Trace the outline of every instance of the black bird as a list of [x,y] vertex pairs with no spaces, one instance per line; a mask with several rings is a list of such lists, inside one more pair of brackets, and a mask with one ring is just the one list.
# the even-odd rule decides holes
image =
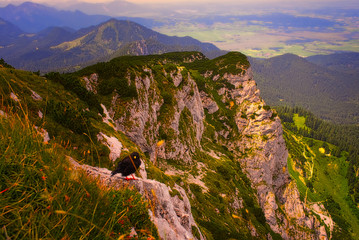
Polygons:
[[141,164],[139,153],[135,152],[134,152],[129,156],[125,157],[124,159],[119,162],[117,168],[111,173],[111,177],[116,174],[119,173],[120,173],[127,178],[125,179],[128,180],[130,180],[131,179],[126,177],[128,176],[128,175],[132,175],[132,179],[135,180],[134,176],[131,174],[135,173]]

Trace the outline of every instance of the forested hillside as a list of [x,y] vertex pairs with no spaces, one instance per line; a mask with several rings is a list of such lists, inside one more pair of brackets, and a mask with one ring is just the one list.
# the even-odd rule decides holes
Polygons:
[[338,53],[327,55],[318,55],[312,56],[305,58],[309,61],[318,65],[326,67],[332,70],[341,72],[355,74],[357,77],[359,73],[359,53],[355,52],[346,52],[342,53]]
[[[288,54],[268,59],[250,59],[253,68],[254,76],[261,91],[262,96],[269,105],[276,106],[299,106],[309,110],[322,119],[329,120],[339,123],[359,123],[359,86],[358,75],[339,66],[335,68],[330,68],[312,63],[305,59],[295,55]],[[349,61],[355,66],[355,62],[347,59],[347,66]]]

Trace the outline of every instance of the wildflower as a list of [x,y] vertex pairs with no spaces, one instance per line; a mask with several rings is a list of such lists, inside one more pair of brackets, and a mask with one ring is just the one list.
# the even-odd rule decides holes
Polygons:
[[45,182],[47,177],[45,176],[44,176],[41,177]]
[[161,141],[157,142],[157,147],[159,147],[163,145],[164,144],[164,140],[159,140]]
[[1,194],[9,190],[9,188],[6,189],[0,192],[0,194]]
[[124,220],[119,219],[118,222],[118,223],[123,225],[124,224]]
[[65,200],[67,203],[70,199],[70,197],[66,195],[65,196]]

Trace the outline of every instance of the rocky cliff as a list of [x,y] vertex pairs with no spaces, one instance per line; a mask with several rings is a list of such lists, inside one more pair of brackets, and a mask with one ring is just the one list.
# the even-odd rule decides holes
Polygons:
[[[249,210],[242,204],[244,192],[237,191],[235,179],[240,175],[226,162],[239,163],[237,169],[245,173],[253,190],[252,201],[247,199],[246,204],[257,202],[263,211],[265,221],[264,225],[268,224],[273,232],[272,237],[277,233],[284,239],[324,239],[328,238],[324,225],[318,215],[301,201],[298,190],[291,180],[286,167],[288,154],[282,134],[281,122],[274,111],[264,103],[253,79],[251,69],[245,57],[238,53],[230,53],[223,57],[212,60],[206,60],[199,54],[194,54],[186,61],[180,62],[165,58],[153,65],[147,63],[137,67],[134,71],[128,70],[126,77],[128,83],[136,86],[138,97],[125,102],[118,94],[114,93],[110,104],[106,105],[110,116],[115,125],[116,130],[124,132],[143,152],[147,152],[154,167],[174,178],[178,178],[185,187],[186,193],[192,201],[193,205],[197,207],[200,202],[204,203],[211,198],[206,195],[214,195],[229,204],[222,211],[217,208],[211,209],[220,215],[237,216],[242,220],[246,217],[239,209]],[[244,224],[251,236],[271,238],[259,230],[251,220]],[[226,180],[233,182],[233,189],[223,189],[222,183],[213,179],[214,174],[222,174]],[[211,231],[203,222],[200,226],[205,231]],[[261,214],[257,212],[256,218],[260,220]],[[210,211],[199,207],[198,211]],[[117,109],[121,106],[120,115]],[[239,224],[238,229],[244,227]]]
[[[242,76],[228,75],[224,77],[232,84],[236,86],[235,90],[229,91],[229,96],[234,96],[233,100],[241,107],[241,112],[238,112],[235,118],[238,128],[242,133],[244,137],[238,144],[243,152],[249,152],[240,162],[251,180],[252,186],[256,189],[259,202],[264,212],[267,221],[273,230],[278,233],[285,239],[328,239],[324,226],[320,223],[323,219],[315,217],[316,212],[310,210],[300,199],[299,193],[294,182],[291,181],[287,169],[287,163],[288,153],[283,136],[283,132],[280,119],[276,115],[261,99],[250,69],[248,69],[246,74]],[[245,114],[250,117],[246,119],[241,114]]]
[[[41,126],[48,131],[46,141],[56,141],[66,149],[71,146],[70,156],[74,165],[99,178],[108,186],[119,188],[129,185],[133,186],[150,201],[152,218],[162,239],[329,239],[333,223],[323,206],[315,203],[307,204],[302,201],[296,185],[290,178],[287,168],[288,153],[283,136],[282,125],[275,111],[264,103],[252,75],[252,71],[246,56],[235,52],[210,60],[197,51],[140,57],[120,57],[106,63],[99,63],[72,74],[48,74],[49,83],[40,78],[26,84],[27,88],[24,92],[17,92],[19,97],[27,95],[37,103],[30,105],[35,125],[46,119]],[[139,151],[143,162],[138,175],[139,179],[125,184],[120,177],[110,178],[109,173],[119,160],[132,151]],[[49,84],[56,84],[56,89],[49,88]],[[60,102],[65,96],[67,101]],[[33,98],[34,93],[39,97]],[[58,93],[65,90],[65,94]]]

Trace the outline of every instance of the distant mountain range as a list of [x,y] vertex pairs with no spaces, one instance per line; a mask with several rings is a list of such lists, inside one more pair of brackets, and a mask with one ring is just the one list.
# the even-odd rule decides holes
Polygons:
[[203,43],[190,37],[172,37],[161,34],[138,24],[130,21],[112,19],[99,25],[81,29],[77,31],[68,28],[54,27],[48,28],[36,34],[27,34],[11,23],[1,19],[0,32],[0,57],[4,58],[10,64],[17,68],[35,71],[40,70],[44,72],[61,69],[65,71],[76,69],[95,62],[108,60],[114,57],[124,55],[146,55],[177,51],[199,51],[210,57],[218,56],[225,53],[211,43]]
[[[47,28],[56,26],[60,27],[71,28],[77,30],[99,24],[109,20],[115,15],[123,17],[116,17],[120,20],[129,20],[138,23],[147,27],[151,27],[159,25],[160,23],[152,19],[137,17],[127,17],[125,16],[128,11],[132,9],[140,9],[141,7],[125,1],[113,1],[115,2],[97,4],[95,3],[77,3],[71,6],[71,9],[81,9],[84,11],[74,10],[59,10],[55,8],[31,2],[25,2],[17,6],[18,5],[9,4],[8,6],[0,8],[0,17],[4,20],[9,22],[17,26],[23,31],[27,33],[36,33],[44,30]],[[100,14],[96,14],[94,13],[102,13]]]
[[45,29],[53,26],[70,27],[76,29],[87,27],[92,25],[96,25],[102,22],[109,20],[111,18],[108,16],[96,15],[87,15],[80,11],[61,11],[54,8],[43,5],[30,2],[26,2],[18,6],[10,4],[6,7],[0,8],[0,14],[1,18],[7,21],[12,23],[17,26],[25,32],[30,33],[35,33]]
[[322,118],[340,123],[359,123],[359,80],[358,76],[359,62],[359,53],[336,53],[338,54],[314,56],[306,59],[292,54],[287,54],[267,59],[260,59],[250,58],[254,73],[254,78],[258,84],[262,96],[267,103],[273,106],[281,106],[285,105],[294,106],[300,106],[310,110]]
[[145,8],[141,6],[133,3],[122,0],[118,0],[114,1],[98,3],[93,3],[79,2],[69,6],[67,9],[79,9],[84,12],[88,14],[102,14],[108,16],[115,16],[134,15],[130,13],[132,13],[140,11],[146,11],[149,9],[143,9]]
[[18,38],[23,32],[22,30],[13,24],[4,20],[0,18],[0,37],[1,35],[0,44],[2,45],[6,45],[10,44]]

